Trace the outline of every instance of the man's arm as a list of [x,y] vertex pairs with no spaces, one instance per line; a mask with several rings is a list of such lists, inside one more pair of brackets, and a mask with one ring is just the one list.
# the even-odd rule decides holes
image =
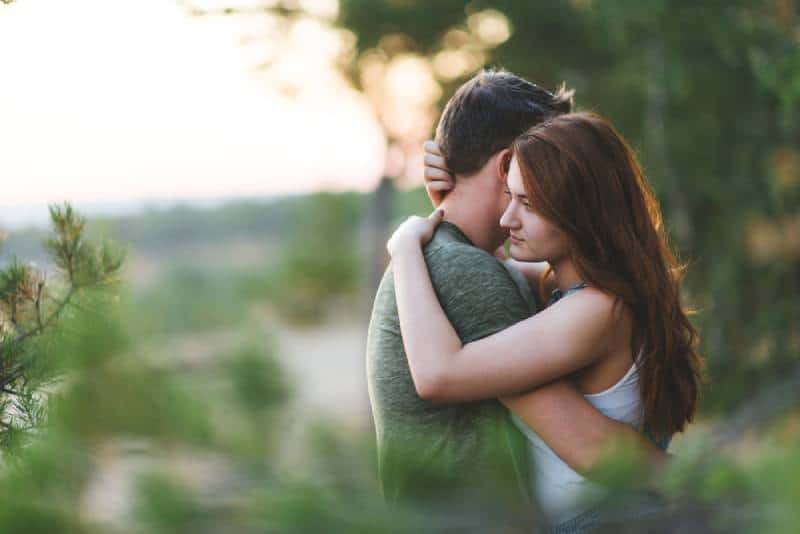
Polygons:
[[574,470],[585,475],[595,467],[605,451],[614,444],[622,443],[627,447],[634,447],[636,451],[651,466],[661,466],[667,462],[669,455],[660,449],[642,433],[626,423],[606,417],[586,400],[571,380],[562,379],[520,395],[500,399],[515,415],[529,425],[546,444],[566,463]]
[[[520,395],[500,399],[518,417],[531,427],[556,454],[577,472],[585,473],[595,465],[608,445],[619,440],[633,444],[657,465],[669,457],[659,449],[645,436],[627,424],[606,417],[587,401],[570,379],[561,379]],[[495,333],[528,317],[531,310],[507,270],[496,259],[481,251],[470,247],[456,247],[449,249],[442,249],[426,254],[432,284],[445,311],[462,341],[467,343]]]

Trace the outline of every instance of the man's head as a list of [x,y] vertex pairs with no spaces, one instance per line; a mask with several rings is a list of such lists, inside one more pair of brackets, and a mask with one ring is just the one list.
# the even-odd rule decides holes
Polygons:
[[436,140],[455,181],[455,188],[446,196],[447,212],[458,216],[463,220],[452,220],[461,227],[465,225],[464,217],[469,214],[469,225],[473,230],[471,237],[481,248],[498,247],[504,240],[507,233],[499,227],[499,220],[505,208],[505,175],[510,157],[510,148],[514,140],[531,127],[553,116],[571,111],[573,91],[561,88],[554,94],[505,70],[483,70],[461,86],[447,104],[436,131]]

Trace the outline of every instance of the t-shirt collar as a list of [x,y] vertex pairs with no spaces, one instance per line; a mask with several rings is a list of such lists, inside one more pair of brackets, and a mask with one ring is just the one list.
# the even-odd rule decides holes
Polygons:
[[442,221],[439,226],[439,229],[454,234],[457,239],[466,243],[472,246],[476,246],[474,244],[460,228],[454,224],[450,222],[446,221]]

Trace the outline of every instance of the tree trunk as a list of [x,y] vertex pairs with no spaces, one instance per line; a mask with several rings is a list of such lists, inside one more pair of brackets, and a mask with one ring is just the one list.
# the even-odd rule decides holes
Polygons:
[[666,117],[669,97],[667,85],[667,60],[662,39],[658,36],[648,46],[645,59],[648,73],[647,103],[645,118],[644,138],[651,168],[658,169],[667,192],[668,210],[666,214],[670,227],[681,246],[685,250],[691,247],[692,231],[686,198],[673,171],[667,142]]
[[366,308],[370,311],[374,296],[389,260],[388,254],[386,250],[386,243],[389,237],[391,220],[393,215],[396,191],[393,179],[388,177],[384,176],[370,198],[370,203],[367,210],[365,224],[366,241],[367,245],[368,277],[365,296]]

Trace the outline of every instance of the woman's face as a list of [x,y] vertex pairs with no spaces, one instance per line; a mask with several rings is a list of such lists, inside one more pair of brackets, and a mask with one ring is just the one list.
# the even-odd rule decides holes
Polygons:
[[552,264],[556,263],[568,254],[568,241],[566,235],[552,223],[533,209],[529,204],[516,156],[511,160],[507,181],[507,187],[506,194],[510,197],[510,201],[500,220],[500,225],[509,230],[511,243],[510,253],[513,258],[520,261],[547,261]]

